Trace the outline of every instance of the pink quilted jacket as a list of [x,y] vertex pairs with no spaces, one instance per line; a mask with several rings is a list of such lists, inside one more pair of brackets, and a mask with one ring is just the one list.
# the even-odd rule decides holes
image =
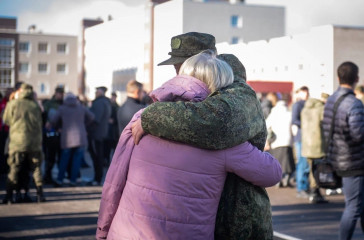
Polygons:
[[[131,125],[141,115],[142,109],[134,117],[122,133],[104,183],[100,206],[96,237],[98,239],[198,239],[205,240],[214,238],[215,219],[219,201],[227,172],[232,172],[256,185],[263,187],[273,186],[280,181],[282,172],[279,162],[268,153],[262,152],[248,142],[229,149],[216,151],[205,150],[182,144],[161,139],[150,135],[144,136],[138,145],[134,146],[131,131]],[[205,84],[195,78],[184,76],[177,76],[152,93],[154,99],[161,101],[181,99],[197,100],[206,98],[209,93]]]

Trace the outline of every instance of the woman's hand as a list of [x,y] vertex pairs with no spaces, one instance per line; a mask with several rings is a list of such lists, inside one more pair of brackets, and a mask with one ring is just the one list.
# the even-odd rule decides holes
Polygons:
[[145,133],[142,127],[141,122],[141,118],[138,118],[132,125],[132,134],[134,141],[135,145],[138,145],[139,142],[142,137]]

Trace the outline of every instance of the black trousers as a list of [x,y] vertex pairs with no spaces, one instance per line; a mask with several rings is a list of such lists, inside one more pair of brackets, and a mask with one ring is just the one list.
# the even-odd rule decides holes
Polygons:
[[94,180],[100,183],[102,183],[101,182],[103,175],[103,170],[104,150],[104,141],[102,140],[97,140],[91,139],[89,142],[89,150],[91,157],[93,161],[94,173]]
[[44,148],[45,158],[45,173],[44,178],[48,180],[52,180],[52,170],[56,161],[60,159],[61,152],[60,143],[60,136],[44,136],[44,144],[45,150]]

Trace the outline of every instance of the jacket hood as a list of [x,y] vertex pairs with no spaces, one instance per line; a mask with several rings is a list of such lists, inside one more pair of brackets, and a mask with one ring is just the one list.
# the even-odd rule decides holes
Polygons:
[[234,82],[246,82],[246,71],[244,66],[241,62],[235,55],[231,54],[221,54],[216,57],[226,62],[232,69],[234,77]]
[[306,100],[304,107],[309,108],[314,108],[324,105],[324,104],[321,100],[314,98],[308,98],[310,99]]
[[68,97],[64,99],[63,104],[67,106],[74,106],[78,105],[78,99],[75,97]]
[[185,101],[199,102],[204,100],[210,93],[210,91],[205,83],[193,77],[184,75],[179,75],[166,82],[160,87],[154,90],[150,93],[150,97],[155,101],[165,102]]

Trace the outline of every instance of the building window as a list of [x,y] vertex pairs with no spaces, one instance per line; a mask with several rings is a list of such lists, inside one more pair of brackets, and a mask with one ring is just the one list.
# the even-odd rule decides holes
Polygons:
[[38,82],[38,90],[36,91],[40,92],[38,93],[43,95],[45,94],[49,94],[49,87],[48,83]]
[[231,44],[236,44],[240,42],[240,38],[238,37],[232,37],[231,40]]
[[41,42],[42,43],[38,43],[38,52],[47,53],[48,51],[48,45],[47,43]]
[[10,38],[0,38],[0,87],[5,88],[7,88],[11,86],[15,81],[15,72],[14,74],[15,68],[15,40]]
[[30,51],[30,43],[28,42],[20,42],[19,45],[19,50],[20,52],[24,52],[26,53]]
[[7,48],[8,47],[4,48],[0,48],[0,67],[2,67],[11,68],[12,66],[13,60],[12,62],[13,53],[13,49],[11,48]]
[[20,63],[19,64],[19,72],[22,73],[28,73],[29,71],[29,63],[22,62]]
[[66,74],[66,69],[67,71],[66,66],[66,64],[62,63],[64,64],[57,64],[57,73],[64,74]]
[[63,54],[67,53],[67,44],[65,43],[58,43],[57,46],[57,52],[59,53],[63,53]]
[[243,26],[243,20],[242,16],[234,15],[232,16],[231,17],[231,26],[235,28],[242,28]]
[[2,46],[9,47],[13,47],[15,43],[16,42],[12,39],[2,38],[0,38],[0,46],[4,47]]
[[40,88],[40,93],[44,94],[46,92],[45,89],[46,91],[45,84],[44,83],[41,83]]
[[11,82],[12,78],[12,70],[10,69],[0,69],[0,79],[1,85],[8,86],[8,87],[10,86],[12,81]]
[[38,72],[44,74],[48,73],[48,64],[46,63],[39,63],[38,66]]

